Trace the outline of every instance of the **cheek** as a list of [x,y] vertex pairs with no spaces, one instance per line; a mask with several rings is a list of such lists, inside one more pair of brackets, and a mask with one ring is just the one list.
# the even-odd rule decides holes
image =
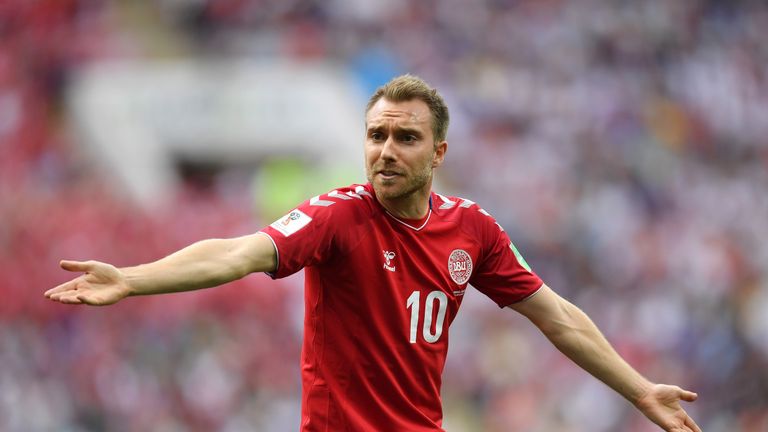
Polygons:
[[375,161],[379,158],[380,152],[376,149],[370,146],[366,146],[364,150],[364,155],[366,162],[366,163],[371,164],[375,163]]

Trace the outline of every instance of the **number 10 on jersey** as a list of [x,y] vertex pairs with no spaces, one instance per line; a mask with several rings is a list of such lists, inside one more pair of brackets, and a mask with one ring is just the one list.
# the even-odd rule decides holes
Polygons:
[[[444,292],[437,290],[429,292],[424,301],[424,316],[422,330],[422,335],[425,341],[429,343],[434,343],[438,341],[442,333],[447,307],[447,297]],[[411,310],[410,319],[410,331],[409,340],[412,344],[417,342],[418,325],[421,306],[420,303],[421,295],[421,291],[413,291],[407,300],[406,307]],[[433,313],[436,300],[438,309],[435,319],[434,332],[432,329]]]

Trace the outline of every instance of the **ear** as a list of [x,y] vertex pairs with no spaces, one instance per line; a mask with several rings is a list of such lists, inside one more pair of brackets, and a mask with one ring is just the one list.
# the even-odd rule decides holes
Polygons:
[[444,160],[448,145],[447,141],[442,141],[435,146],[435,154],[434,152],[432,167],[435,168],[441,166]]

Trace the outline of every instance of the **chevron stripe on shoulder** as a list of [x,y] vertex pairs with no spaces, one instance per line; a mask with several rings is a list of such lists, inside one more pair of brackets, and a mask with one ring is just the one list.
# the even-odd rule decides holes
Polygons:
[[436,193],[442,202],[438,207],[440,210],[455,209],[458,211],[461,209],[470,209],[471,211],[475,211],[491,219],[498,228],[502,231],[504,231],[503,227],[496,221],[491,214],[482,208],[473,201],[471,200],[459,197],[448,197]]
[[309,201],[309,206],[315,206],[327,207],[337,203],[350,200],[363,200],[364,196],[372,198],[372,195],[361,185],[356,185],[358,186],[338,189],[333,190],[327,193],[313,197]]
[[[459,197],[447,197],[443,195],[435,193],[442,200],[442,204],[439,207],[439,209],[450,209],[458,206],[458,208],[469,208],[476,203],[472,200],[466,199]],[[481,212],[484,211],[478,207]]]

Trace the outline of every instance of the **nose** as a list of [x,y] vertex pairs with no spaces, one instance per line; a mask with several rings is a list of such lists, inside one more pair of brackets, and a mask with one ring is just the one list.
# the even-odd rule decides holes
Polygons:
[[382,159],[389,162],[397,160],[395,145],[393,137],[389,136],[383,145],[381,150],[380,157]]

